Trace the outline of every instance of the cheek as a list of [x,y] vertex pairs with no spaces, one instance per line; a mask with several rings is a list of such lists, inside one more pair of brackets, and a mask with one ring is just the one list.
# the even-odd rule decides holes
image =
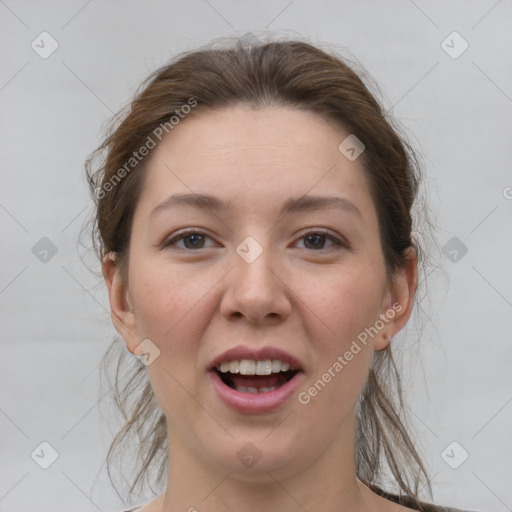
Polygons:
[[142,256],[138,258],[134,253],[131,258],[129,279],[130,289],[136,315],[139,334],[148,337],[154,336],[158,341],[171,336],[179,328],[179,324],[187,321],[187,316],[198,302],[202,289],[195,280],[189,277],[183,278],[174,268],[156,262],[151,258]]
[[[184,265],[171,265],[165,259],[159,260],[142,255],[137,256],[134,250],[130,266],[130,288],[136,313],[137,328],[140,339],[148,338],[160,349],[160,356],[148,368],[157,397],[165,393],[168,397],[159,403],[164,407],[169,395],[173,397],[172,402],[176,405],[177,399],[183,392],[183,388],[194,389],[197,379],[204,375],[206,360],[200,357],[202,353],[202,342],[218,307],[216,296],[216,289],[226,269],[203,271]],[[185,403],[190,397],[183,396]]]
[[200,298],[207,296],[208,284],[203,280],[194,279],[189,276],[182,280],[177,274],[152,262],[147,263],[133,258],[133,272],[130,272],[130,286],[136,314],[138,332],[140,339],[149,338],[160,350],[159,357],[147,367],[154,393],[170,425],[177,429],[181,428],[179,418],[191,407],[189,390],[195,389],[195,379],[204,372],[197,357],[201,337],[207,327],[208,315]]
[[[305,292],[303,296],[305,303],[309,303],[322,321],[323,334],[315,338],[320,341],[324,341],[329,347],[341,350],[367,328],[374,323],[379,314],[383,297],[384,283],[384,273],[380,274],[373,270],[371,265],[347,267],[337,272],[332,272],[324,278],[317,278],[309,283],[309,293]],[[330,351],[318,350],[319,354],[332,352]],[[304,283],[304,290],[308,289]],[[379,267],[374,265],[374,269]]]
[[319,312],[318,317],[323,321],[317,322],[318,330],[314,333],[310,333],[316,344],[317,363],[312,376],[308,381],[308,387],[307,394],[316,401],[316,406],[321,407],[334,403],[343,404],[343,408],[354,406],[367,379],[368,371],[374,353],[373,346],[373,338],[368,333],[368,329],[375,324],[379,314],[383,295],[384,277],[374,272],[369,272],[369,267],[355,268],[332,274],[330,279],[321,280],[315,285],[314,290],[305,301],[315,305],[311,309]]

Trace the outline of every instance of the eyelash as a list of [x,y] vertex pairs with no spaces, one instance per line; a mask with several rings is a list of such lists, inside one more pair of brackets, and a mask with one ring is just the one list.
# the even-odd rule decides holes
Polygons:
[[[193,235],[200,235],[211,239],[211,237],[205,233],[194,229],[190,229],[179,234],[168,241],[167,241],[162,244],[162,248],[175,248],[177,249],[191,252],[206,249],[209,247],[201,247],[197,249],[179,248],[175,247],[176,243]],[[311,235],[320,235],[324,236],[333,243],[336,247],[343,248],[349,248],[348,243],[338,239],[324,230],[320,229],[309,231],[298,239],[301,240]],[[328,249],[305,249],[307,250],[315,252],[327,251],[335,247]]]

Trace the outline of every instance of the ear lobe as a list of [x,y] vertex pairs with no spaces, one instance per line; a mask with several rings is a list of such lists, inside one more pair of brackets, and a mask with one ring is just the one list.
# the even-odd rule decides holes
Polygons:
[[384,302],[380,317],[384,317],[385,325],[374,342],[374,350],[381,350],[387,347],[391,341],[391,338],[399,332],[406,324],[409,319],[411,314],[418,282],[417,261],[417,254],[415,248],[411,247],[405,252],[406,260],[404,267],[397,272],[393,277]]
[[117,260],[116,253],[110,252],[103,258],[102,271],[108,290],[112,321],[118,333],[122,336],[129,351],[133,353],[137,346],[139,345],[135,313],[130,300],[128,286],[123,281],[120,270],[119,265],[116,265]]

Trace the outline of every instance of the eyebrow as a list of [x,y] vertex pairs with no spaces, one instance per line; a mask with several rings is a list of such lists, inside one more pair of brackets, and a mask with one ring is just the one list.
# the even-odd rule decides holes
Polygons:
[[[280,210],[280,215],[284,215],[303,212],[339,208],[356,215],[363,219],[361,212],[353,202],[345,198],[334,196],[317,196],[305,195],[298,198],[290,198],[285,201]],[[191,193],[189,194],[173,194],[159,204],[151,211],[150,217],[162,210],[178,206],[183,206],[192,207],[201,210],[209,210],[218,212],[229,210],[232,201],[226,202],[212,195]]]

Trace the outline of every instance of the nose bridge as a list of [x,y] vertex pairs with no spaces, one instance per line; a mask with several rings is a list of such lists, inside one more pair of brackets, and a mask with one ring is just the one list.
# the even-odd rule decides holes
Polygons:
[[223,311],[225,315],[234,316],[244,315],[248,320],[255,322],[260,321],[267,317],[288,316],[290,309],[290,303],[287,296],[286,288],[277,275],[275,267],[276,259],[268,242],[260,243],[254,236],[247,236],[235,249],[233,264],[235,269],[231,274],[230,284],[223,301]]
[[271,247],[267,243],[264,247],[252,237],[247,237],[236,249],[237,256],[236,263],[238,278],[240,284],[244,285],[243,287],[249,290],[253,288],[263,291],[269,291],[271,284],[273,274],[270,270],[273,260]]

